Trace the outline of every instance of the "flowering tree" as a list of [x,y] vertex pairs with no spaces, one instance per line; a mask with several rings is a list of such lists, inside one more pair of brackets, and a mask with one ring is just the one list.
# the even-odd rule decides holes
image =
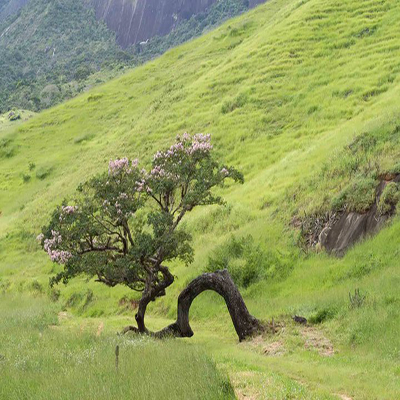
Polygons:
[[[243,175],[235,169],[219,164],[213,157],[210,135],[199,134],[192,136],[186,133],[177,137],[176,143],[166,150],[157,152],[153,157],[152,166],[149,170],[139,168],[138,161],[125,158],[110,161],[108,172],[93,178],[78,187],[76,197],[56,208],[48,225],[37,238],[52,261],[63,265],[63,271],[51,279],[51,285],[61,281],[66,283],[73,277],[84,274],[108,286],[124,285],[133,290],[141,292],[141,297],[136,315],[137,328],[128,327],[141,333],[147,332],[144,319],[147,305],[158,297],[165,295],[165,291],[175,280],[166,263],[178,258],[189,264],[193,259],[190,235],[179,226],[184,216],[196,206],[223,203],[222,199],[211,192],[214,187],[222,185],[227,178],[243,183]],[[181,323],[177,322],[159,333],[159,335],[192,336],[186,313]],[[215,277],[233,282],[226,272],[202,275],[206,278]],[[203,289],[219,290],[208,283],[205,287],[203,278]]]

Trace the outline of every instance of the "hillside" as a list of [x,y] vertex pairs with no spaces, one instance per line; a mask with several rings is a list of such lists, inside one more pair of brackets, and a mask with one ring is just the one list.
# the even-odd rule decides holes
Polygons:
[[140,0],[136,2],[129,0],[96,1],[76,0],[57,1],[33,0],[28,1],[9,0],[0,2],[0,113],[15,108],[20,108],[38,111],[50,107],[122,74],[126,70],[160,55],[170,48],[189,40],[218,25],[224,21],[245,11],[258,3],[240,0],[204,1],[165,2]]
[[[192,213],[185,226],[195,239],[195,261],[188,269],[178,263],[172,267],[179,280],[166,297],[151,308],[155,328],[174,318],[177,294],[193,276],[223,264],[234,274],[252,313],[265,321],[273,319],[283,330],[259,343],[237,344],[223,301],[210,293],[200,296],[191,311],[196,333],[193,342],[201,345],[229,375],[238,395],[248,394],[258,398],[314,398],[395,399],[400,397],[399,376],[399,248],[400,220],[397,212],[377,235],[354,245],[341,259],[322,251],[302,246],[301,230],[296,221],[313,221],[336,209],[359,210],[376,202],[369,194],[387,174],[399,174],[400,138],[399,78],[400,6],[396,0],[273,0],[201,37],[166,53],[161,57],[64,104],[45,111],[16,127],[0,131],[2,147],[0,163],[0,286],[4,292],[47,293],[48,276],[54,269],[34,240],[53,207],[89,176],[106,169],[109,160],[127,155],[146,164],[157,149],[169,145],[178,132],[211,132],[214,146],[221,159],[239,168],[246,178],[243,186],[230,185],[221,192],[227,202],[227,207],[207,207]],[[72,324],[104,322],[113,327],[132,317],[133,311],[126,306],[136,295],[122,288],[109,289],[77,279],[67,287],[59,287],[60,303],[79,317]],[[298,313],[314,323],[308,331],[293,325],[290,316]],[[355,290],[360,288],[361,298],[357,298]]]

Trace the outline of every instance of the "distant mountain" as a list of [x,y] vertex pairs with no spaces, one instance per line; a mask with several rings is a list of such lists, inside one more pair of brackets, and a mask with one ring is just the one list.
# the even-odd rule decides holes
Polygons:
[[20,10],[29,0],[0,0],[0,22],[7,18],[9,16],[14,14]]
[[[167,0],[88,0],[95,10],[97,18],[105,21],[108,27],[116,33],[117,41],[123,48],[149,39],[155,36],[162,36],[166,35],[176,28],[180,22],[190,19],[194,15],[203,13],[219,0],[177,0],[175,1]],[[251,0],[246,2],[246,8],[251,8],[263,2],[263,0]]]
[[68,99],[94,85],[104,82],[121,73],[125,67],[131,67],[155,57],[169,49],[199,35],[222,22],[247,10],[263,0],[197,0],[0,0],[0,112],[4,112],[14,107],[38,111]]

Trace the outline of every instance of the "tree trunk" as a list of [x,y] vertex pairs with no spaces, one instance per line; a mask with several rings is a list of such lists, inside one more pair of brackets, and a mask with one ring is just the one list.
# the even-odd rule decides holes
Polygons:
[[145,325],[144,319],[147,306],[151,300],[146,297],[142,297],[142,298],[139,302],[138,309],[137,313],[135,315],[135,319],[137,323],[138,329],[140,333],[147,333],[147,329]]
[[212,273],[206,273],[201,275],[192,281],[181,293],[178,298],[177,321],[153,335],[159,337],[171,336],[178,337],[190,337],[194,335],[189,323],[189,313],[190,307],[194,299],[202,292],[208,290],[212,290],[218,293],[224,298],[240,342],[249,337],[262,330],[262,324],[254,317],[249,312],[240,293],[227,270],[223,270]]

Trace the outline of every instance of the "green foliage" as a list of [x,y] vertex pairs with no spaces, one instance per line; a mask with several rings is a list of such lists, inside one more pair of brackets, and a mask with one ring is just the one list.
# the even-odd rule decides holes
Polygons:
[[[215,3],[207,10],[177,24],[171,33],[165,36],[152,38],[144,45],[136,45],[125,51],[119,48],[115,41],[115,36],[102,21],[97,21],[93,10],[80,0],[55,1],[48,4],[47,0],[32,0],[18,13],[12,15],[0,25],[0,33],[5,32],[0,38],[0,68],[2,72],[0,79],[0,112],[13,107],[18,107],[38,111],[56,104],[74,96],[87,88],[116,76],[127,67],[131,67],[149,60],[164,53],[169,49],[196,37],[220,24],[227,19],[240,14],[250,8],[247,0],[222,0]],[[232,32],[232,36],[240,35],[244,32]],[[20,118],[17,112],[13,118]],[[91,97],[89,101],[95,100]]]
[[332,208],[335,210],[340,210],[353,211],[361,213],[368,211],[375,201],[376,193],[377,180],[370,178],[366,178],[359,176],[355,178],[354,182],[345,187],[339,194],[338,196],[332,199]]
[[366,298],[366,295],[361,294],[359,289],[355,289],[354,294],[353,296],[350,291],[349,294],[350,308],[354,309],[355,308],[359,308],[363,306]]
[[[305,212],[331,209],[331,199],[362,174],[374,179],[387,172],[399,172],[399,81],[400,5],[399,1],[323,0],[304,1],[272,0],[214,31],[73,100],[38,115],[1,136],[12,138],[16,151],[14,157],[0,159],[0,273],[9,293],[27,289],[26,280],[31,275],[43,283],[61,268],[49,263],[43,253],[29,248],[32,238],[15,235],[22,228],[35,233],[48,219],[49,212],[66,196],[71,196],[79,182],[104,170],[104,163],[122,152],[146,159],[173,139],[174,132],[212,132],[218,158],[239,168],[246,178],[244,185],[230,185],[216,189],[215,195],[223,196],[231,207],[199,207],[184,220],[185,227],[192,235],[195,260],[189,269],[179,262],[171,262],[171,270],[179,278],[166,296],[152,303],[149,310],[156,330],[176,316],[176,298],[186,283],[203,271],[209,257],[233,235],[237,238],[251,235],[262,250],[291,255],[289,273],[282,279],[261,279],[243,291],[250,313],[264,320],[274,318],[277,324],[298,310],[307,318],[318,310],[334,308],[338,310],[334,317],[312,327],[333,342],[335,354],[329,358],[307,349],[301,330],[287,339],[276,335],[265,340],[282,341],[286,352],[282,357],[262,354],[264,343],[254,352],[254,342],[237,345],[224,300],[206,291],[196,299],[191,310],[195,333],[191,340],[210,352],[222,369],[229,371],[240,392],[265,394],[266,398],[333,399],[340,393],[355,398],[400,399],[398,355],[400,344],[399,251],[400,223],[398,215],[379,234],[356,245],[343,258],[337,259],[324,253],[301,255],[295,245],[292,218]],[[131,325],[134,317],[131,309],[120,315],[119,299],[132,291],[121,286],[112,289],[78,278],[61,290],[60,305],[73,293],[92,289],[96,297],[80,315],[83,298],[74,312],[73,324],[97,326],[102,321],[114,332],[121,328],[121,320]],[[21,173],[27,170],[27,161],[54,166],[54,172],[45,180],[34,179],[27,185],[21,184]],[[223,99],[233,98],[242,91],[252,94],[244,107],[228,114],[220,113]],[[356,286],[369,296],[362,308],[349,309],[349,294]],[[362,96],[380,83],[386,81],[387,90],[365,101]],[[356,39],[354,35],[371,24],[378,27],[373,35]],[[353,47],[336,49],[335,44],[352,38],[357,40]],[[93,132],[94,140],[73,144],[75,137]],[[230,36],[232,28],[238,31],[250,21],[241,38]],[[240,39],[244,41],[231,50],[227,48]],[[316,104],[319,108],[310,115],[307,111]],[[312,396],[316,389],[326,394]]]
[[336,308],[327,306],[329,307],[319,309],[307,320],[312,324],[320,324],[329,320],[333,319],[337,313],[337,309]]
[[246,104],[247,100],[247,96],[245,93],[241,93],[233,99],[229,99],[224,101],[221,108],[221,112],[224,114],[231,112],[237,108],[241,108],[242,107]]
[[14,156],[15,154],[15,148],[13,145],[13,140],[7,137],[5,138],[1,138],[0,141],[0,158],[10,158]]
[[[104,63],[109,65],[105,70],[116,69],[121,63],[126,64],[132,57],[124,54],[115,42],[115,35],[107,29],[104,23],[97,21],[93,10],[80,0],[53,1],[39,0],[31,0],[20,12],[11,16],[0,24],[0,58],[0,112],[7,110],[14,106],[25,109],[38,110],[49,107],[73,96],[85,88],[85,82],[90,75],[102,67]],[[17,118],[17,112],[13,118]]]
[[[214,187],[223,185],[226,177],[243,183],[243,177],[237,170],[219,164],[211,154],[210,135],[191,135],[185,134],[177,137],[176,143],[164,151],[158,151],[154,156],[151,170],[139,169],[137,160],[130,161],[126,158],[110,161],[108,173],[96,176],[78,187],[77,194],[68,205],[66,200],[53,213],[50,223],[42,229],[38,239],[52,261],[64,265],[64,270],[51,279],[52,284],[60,282],[66,283],[72,278],[84,274],[112,287],[119,284],[144,293],[151,300],[165,294],[165,290],[174,280],[164,263],[178,258],[188,264],[193,261],[193,250],[190,244],[192,236],[177,227],[185,215],[199,205],[222,204],[222,199],[211,192]],[[137,221],[136,214],[146,207],[147,218]],[[66,304],[72,306],[81,299],[72,296]],[[89,304],[93,296],[92,292],[89,300],[88,294],[83,309]]]
[[29,174],[23,174],[22,176],[24,184],[25,183],[26,183],[30,181],[31,177]]
[[[134,397],[139,400],[177,399],[181,400],[188,399],[199,400],[203,399],[222,400],[235,399],[234,393],[227,377],[219,372],[214,363],[199,347],[189,346],[180,341],[155,341],[141,337],[133,338],[117,336],[113,331],[105,332],[99,337],[93,332],[76,325],[65,331],[59,324],[57,316],[58,307],[41,299],[3,297],[0,303],[0,318],[2,322],[0,333],[0,394],[2,398],[10,400],[19,400],[23,398],[38,400],[53,398],[71,400],[95,398],[101,400],[106,400]],[[118,372],[115,367],[115,349],[118,344],[120,351]]]
[[400,200],[400,188],[398,183],[394,182],[389,182],[385,187],[380,197],[378,204],[378,210],[381,215],[389,213],[393,211]]
[[274,252],[264,250],[260,245],[255,243],[253,237],[249,236],[238,238],[231,236],[229,240],[219,247],[209,256],[206,271],[211,272],[227,268],[236,284],[245,288],[263,279],[283,277],[288,271],[288,267],[282,257]]
[[36,171],[36,176],[39,180],[43,180],[47,178],[51,173],[53,169],[51,166],[40,166]]

